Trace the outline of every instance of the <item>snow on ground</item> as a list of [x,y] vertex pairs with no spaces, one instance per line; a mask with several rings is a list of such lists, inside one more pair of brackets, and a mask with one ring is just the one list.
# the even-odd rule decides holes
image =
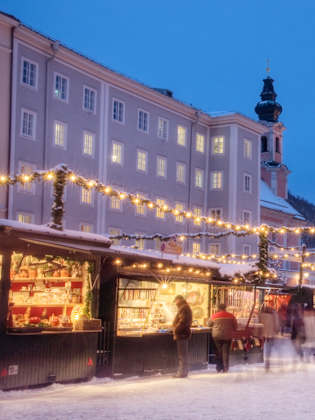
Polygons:
[[315,418],[315,400],[314,395],[315,373],[315,363],[301,363],[282,351],[274,353],[275,357],[281,356],[281,363],[274,357],[271,372],[265,373],[263,365],[240,365],[233,367],[228,374],[216,374],[212,365],[208,371],[194,372],[186,379],[176,379],[167,375],[163,375],[146,378],[131,378],[122,380],[94,379],[88,383],[69,385],[53,385],[47,388],[23,391],[0,392],[0,420],[70,420],[85,419],[102,420],[106,419],[119,420],[191,420],[200,419],[223,420],[283,420],[310,420]]

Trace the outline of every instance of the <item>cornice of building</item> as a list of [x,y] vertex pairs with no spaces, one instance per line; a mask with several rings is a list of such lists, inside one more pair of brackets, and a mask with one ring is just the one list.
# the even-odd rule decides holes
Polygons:
[[20,21],[12,15],[7,14],[3,12],[0,12],[0,24],[5,25],[11,27],[15,27],[19,25],[20,25]]
[[260,135],[264,134],[266,130],[264,125],[259,122],[257,122],[250,118],[240,113],[234,112],[236,113],[230,113],[221,116],[213,117],[211,121],[211,127],[218,127],[224,125],[233,125],[235,124],[243,128],[250,129],[256,133]]

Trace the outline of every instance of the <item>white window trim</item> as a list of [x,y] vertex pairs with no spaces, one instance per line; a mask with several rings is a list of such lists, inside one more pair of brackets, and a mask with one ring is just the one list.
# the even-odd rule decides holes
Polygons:
[[[157,132],[157,137],[161,139],[161,140],[168,141],[169,135],[169,120],[163,117],[160,117],[159,115],[158,119]],[[159,135],[159,121],[161,120],[165,121],[167,125],[166,138],[163,137]]]
[[[221,243],[210,243],[208,247],[209,253],[209,254],[214,255],[215,255],[219,256],[221,253]],[[218,248],[218,253],[214,254],[211,254],[210,249],[211,246],[217,246]]]
[[[38,90],[38,78],[39,74],[38,70],[39,68],[39,64],[36,62],[24,56],[22,56],[21,59],[21,74],[20,81],[21,85],[22,85],[29,88],[29,89]],[[23,73],[24,61],[27,61],[36,66],[36,75],[35,86],[32,86],[28,84],[23,82]]]
[[[17,192],[23,194],[32,195],[36,195],[36,185],[34,181],[32,184],[31,182],[31,189],[28,191],[23,189],[23,184],[18,183],[17,186]],[[36,164],[24,161],[19,161],[18,164],[18,172],[21,173],[22,171],[22,166],[27,165],[31,167],[32,167],[32,171],[36,170]]]
[[[53,127],[53,146],[59,149],[67,150],[67,146],[68,130],[68,124],[62,121],[58,120],[54,120]],[[65,133],[64,145],[63,146],[56,144],[55,139],[55,125],[56,123],[61,124],[65,127],[64,133]]]
[[244,220],[244,214],[247,213],[249,214],[249,220],[248,224],[251,225],[252,223],[252,212],[249,210],[244,209],[242,212],[242,224],[246,224]]
[[[159,210],[163,212],[163,217],[157,216],[157,214],[158,208],[155,208],[155,218],[159,220],[166,220],[166,212],[163,210]],[[165,199],[161,197],[156,197],[156,204],[158,200],[160,200],[164,202],[165,205],[166,203],[166,199]]]
[[[253,150],[253,145],[252,141],[246,138],[244,138],[243,141],[243,155],[244,159],[248,160],[252,160]],[[246,153],[246,149],[245,145],[247,141],[250,145],[250,156],[247,156]]]
[[91,203],[83,202],[82,199],[82,191],[83,187],[81,187],[80,192],[80,204],[88,207],[94,207],[94,192],[93,190],[89,190],[91,191]]
[[[91,114],[96,114],[97,102],[97,90],[87,85],[83,85],[82,103],[82,107],[83,111],[84,111]],[[88,89],[94,92],[95,94],[95,104],[94,109],[92,112],[90,109],[86,109],[84,105],[85,95],[85,89]]]
[[[243,192],[251,194],[252,192],[252,175],[248,174],[249,173],[244,173],[243,176]],[[245,188],[245,178],[248,176],[250,179],[250,188],[248,192]]]
[[[195,168],[194,184],[195,188],[197,188],[199,190],[204,190],[205,180],[205,173],[204,169],[199,168]],[[196,172],[197,170],[202,172],[202,186],[200,186],[196,185]]]
[[[53,97],[58,100],[62,102],[67,103],[69,102],[69,95],[70,81],[69,77],[66,76],[61,73],[57,72],[54,72],[53,83]],[[60,98],[55,92],[56,80],[57,75],[67,80],[67,84],[66,99],[64,99]]]
[[[95,133],[92,132],[87,130],[83,130],[82,141],[82,154],[84,157],[93,158],[95,157],[95,141],[96,137]],[[85,134],[91,135],[92,137],[92,154],[86,153],[84,151],[84,144]]]
[[[195,138],[195,151],[199,153],[204,154],[205,152],[205,135],[199,132],[197,132]],[[203,151],[202,151],[198,149],[197,148],[197,140],[198,136],[202,136],[203,138]]]
[[[150,113],[147,111],[141,108],[138,108],[137,111],[137,130],[142,133],[149,134],[150,124]],[[142,129],[139,128],[139,113],[142,112],[143,112],[147,114],[148,115],[147,122],[147,129],[146,131]]]
[[[114,230],[117,231],[113,236],[117,235],[121,235],[122,231],[120,228],[116,228],[112,226],[110,227],[108,227],[108,235],[112,235],[112,233],[110,233],[110,230]],[[116,240],[118,243],[119,245],[121,242],[121,240],[117,239]]]
[[[196,206],[194,206],[193,209],[192,213],[194,216],[195,217],[200,217],[202,216],[202,209],[203,211],[202,207]],[[200,219],[200,222],[198,222],[194,221],[194,224],[198,226],[202,225],[202,221]],[[197,209],[201,210],[200,213],[200,215],[197,215],[195,212],[196,208]]]
[[[226,145],[225,136],[220,135],[216,135],[216,136],[211,137],[211,155],[213,156],[220,157],[224,157],[225,155],[226,149]],[[214,153],[214,139],[217,138],[223,138],[223,153]]]
[[[222,191],[224,188],[224,171],[220,170],[214,170],[216,171],[211,171],[210,174],[210,190],[213,191]],[[217,172],[222,174],[222,184],[220,188],[214,188],[213,186],[212,177],[214,173],[218,173]]]
[[[250,244],[243,244],[243,253],[244,255],[249,255],[249,257],[252,253],[252,245]],[[249,253],[247,254],[245,252],[245,248],[248,247],[249,249]]]
[[[124,143],[120,142],[121,141],[112,140],[111,148],[111,152],[110,156],[111,164],[116,165],[123,166],[124,164]],[[121,146],[121,162],[115,161],[113,161],[113,145],[116,144]]]
[[[115,97],[113,97],[112,100],[112,121],[119,124],[124,125],[125,123],[125,114],[126,106],[125,102]],[[123,121],[121,121],[114,119],[113,115],[114,113],[114,102],[117,101],[123,104],[124,111],[123,112]]]
[[[114,212],[121,213],[123,212],[123,200],[120,200],[119,197],[116,197],[112,196],[114,197],[109,197],[109,210]],[[121,207],[117,208],[112,207],[112,198],[114,198],[118,200],[119,200],[120,204],[120,206]]]
[[[159,178],[163,179],[167,179],[167,159],[166,157],[161,155],[157,155],[156,160],[156,176]],[[158,161],[159,159],[163,159],[165,162],[165,173],[164,175],[160,175],[158,172]]]
[[221,216],[220,219],[214,219],[217,220],[223,220],[223,208],[210,208],[209,211],[209,217],[213,218],[211,217],[213,217],[211,213],[213,211],[217,212],[218,211],[219,211]]
[[[193,240],[191,246],[191,251],[193,255],[197,255],[202,253],[201,250],[201,243],[199,239],[199,241],[197,240]],[[198,244],[199,245],[199,249],[198,253],[195,253],[194,250],[194,244]]]
[[[183,147],[187,148],[187,127],[183,126],[185,125],[177,124],[176,135],[176,142],[177,146]],[[178,128],[181,127],[185,129],[185,143],[184,145],[179,143],[178,140]]]
[[[186,164],[182,162],[176,162],[176,183],[180,184],[181,185],[186,185],[186,180],[187,176],[186,171],[187,167],[186,169]],[[177,168],[179,165],[183,165],[184,167],[184,181],[180,180],[177,179]]]
[[[34,223],[35,217],[34,213],[22,211],[17,211],[16,214],[16,220],[18,221],[18,216],[20,215],[27,216],[31,216],[31,221],[30,223]],[[20,223],[27,223],[29,222],[18,222]]]
[[[148,172],[148,152],[142,149],[136,149],[136,171],[141,174],[147,174]],[[145,153],[146,157],[146,166],[145,170],[139,169],[138,166],[138,152],[140,152]]]
[[[147,215],[147,207],[144,205],[143,204],[144,212],[143,214],[137,212],[137,207],[139,206],[135,205],[134,208],[135,206],[135,216],[140,217],[146,217]],[[143,197],[142,196],[140,193],[139,198]]]
[[[24,108],[21,108],[21,112],[20,127],[20,136],[26,139],[36,141],[36,137],[37,119],[37,113],[28,109]],[[23,133],[23,116],[24,112],[28,113],[33,115],[34,119],[33,135],[32,136],[28,136],[24,134]]]
[[[178,221],[177,218],[178,217],[180,216],[175,216],[174,215],[175,221],[175,223],[180,224],[180,225],[184,223],[185,220],[183,219],[185,219],[184,216],[181,216],[182,217],[182,221]],[[177,209],[180,211],[184,211],[185,207],[185,204],[182,202],[175,202],[175,208],[176,210],[176,205],[181,205],[182,207],[182,209],[181,210]]]

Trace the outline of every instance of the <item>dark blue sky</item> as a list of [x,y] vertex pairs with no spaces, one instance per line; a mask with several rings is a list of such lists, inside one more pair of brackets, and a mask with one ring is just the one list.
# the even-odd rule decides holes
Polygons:
[[24,23],[54,38],[113,69],[151,86],[171,89],[177,98],[208,111],[238,111],[256,119],[254,109],[262,87],[262,79],[265,75],[266,57],[271,59],[271,75],[275,80],[275,88],[284,110],[280,118],[287,128],[284,140],[284,161],[292,172],[289,178],[289,191],[315,202],[315,169],[314,165],[315,145],[314,127],[315,103],[315,1],[311,0],[293,1],[287,0],[134,0],[0,0],[0,10],[13,14]]

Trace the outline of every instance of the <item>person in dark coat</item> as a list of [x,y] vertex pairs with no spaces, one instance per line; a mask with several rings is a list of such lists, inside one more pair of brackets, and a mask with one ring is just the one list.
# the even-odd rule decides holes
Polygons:
[[270,359],[271,355],[275,342],[275,338],[278,333],[280,329],[280,321],[278,313],[270,306],[268,304],[264,304],[261,309],[259,316],[259,320],[263,325],[264,349],[264,358],[265,370],[268,371],[270,370]]
[[212,329],[212,336],[215,343],[216,349],[216,366],[217,372],[228,372],[229,366],[229,357],[231,345],[233,334],[237,329],[237,321],[233,314],[226,311],[226,305],[220,303],[218,307],[219,311],[213,315],[209,321],[209,325]]
[[190,307],[182,295],[178,295],[174,300],[178,310],[173,323],[173,336],[175,341],[177,345],[178,363],[178,369],[175,377],[182,378],[187,377],[189,368],[188,367],[188,342],[191,335],[192,312]]

